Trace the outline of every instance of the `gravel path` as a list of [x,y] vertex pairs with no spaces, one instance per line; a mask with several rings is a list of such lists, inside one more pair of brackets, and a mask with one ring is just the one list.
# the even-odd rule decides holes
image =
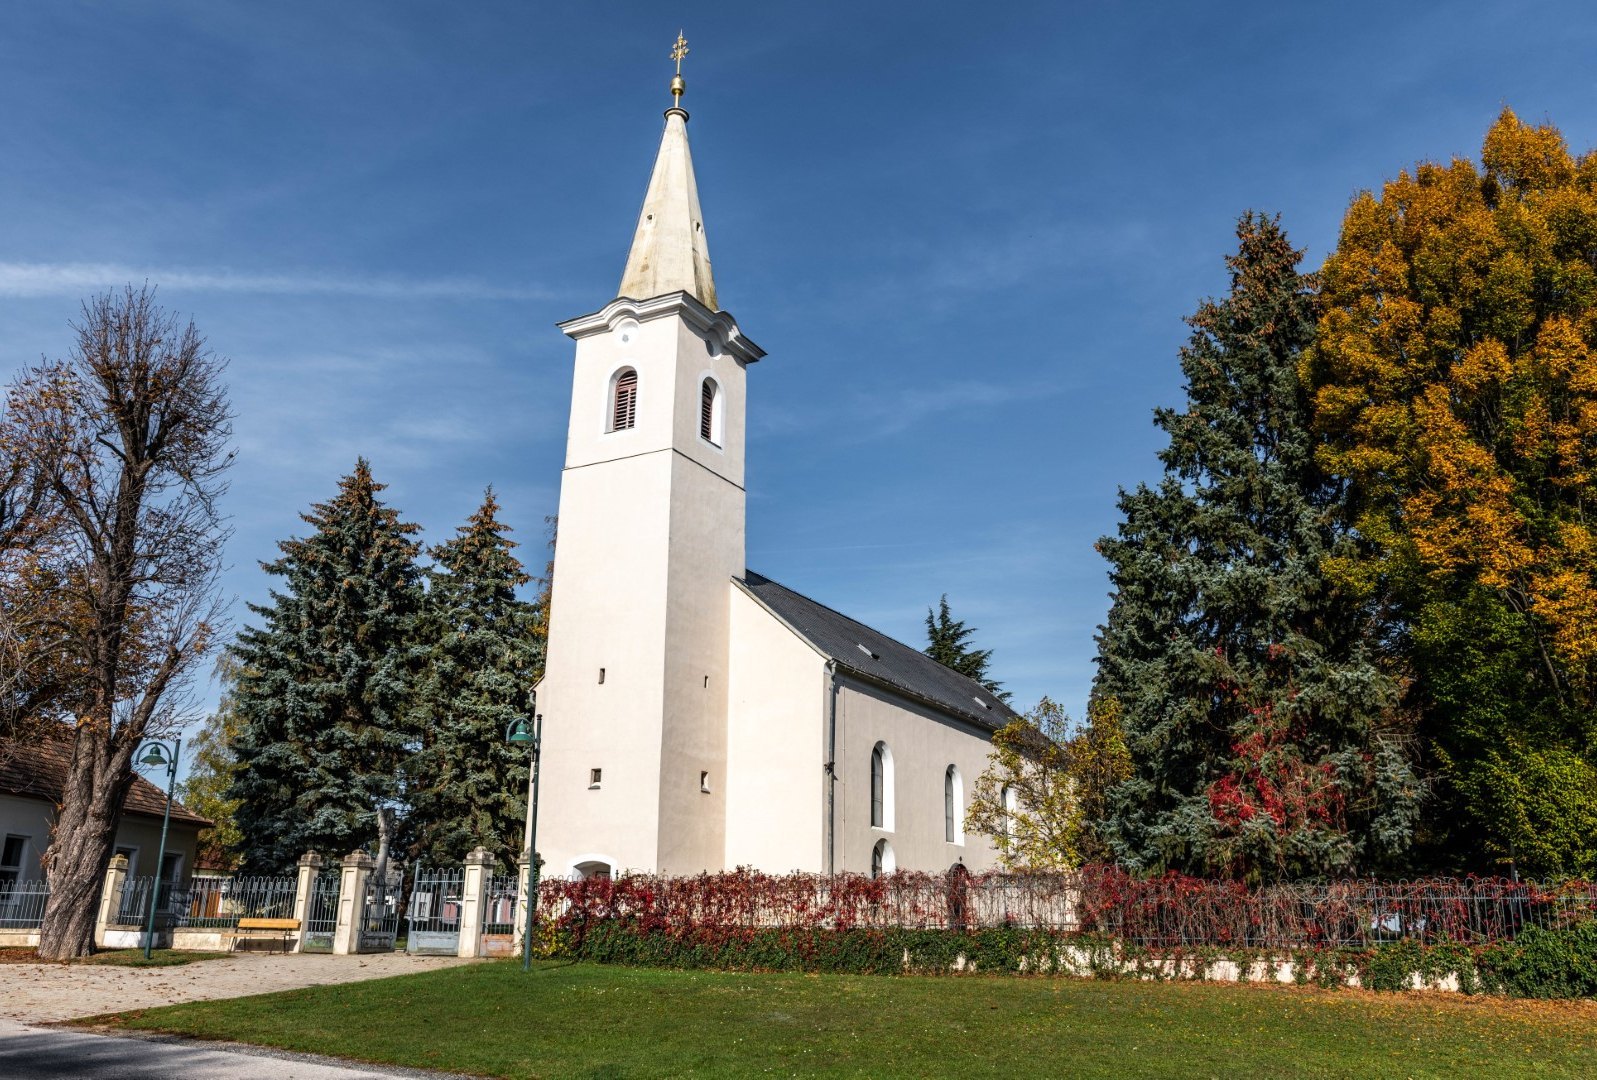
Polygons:
[[399,952],[358,956],[241,954],[177,966],[149,968],[72,964],[8,964],[0,968],[0,1017],[30,1023],[46,1023],[122,1010],[152,1007],[190,1001],[244,996],[300,987],[360,981],[473,962],[450,957],[413,957]]

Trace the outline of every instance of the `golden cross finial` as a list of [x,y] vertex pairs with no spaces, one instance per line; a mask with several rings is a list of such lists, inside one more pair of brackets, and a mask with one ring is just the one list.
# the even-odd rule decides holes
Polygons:
[[678,36],[672,48],[671,57],[676,61],[676,73],[671,82],[670,90],[673,97],[673,108],[680,108],[681,98],[685,90],[685,82],[681,74],[681,61],[689,53],[688,44],[680,29]]

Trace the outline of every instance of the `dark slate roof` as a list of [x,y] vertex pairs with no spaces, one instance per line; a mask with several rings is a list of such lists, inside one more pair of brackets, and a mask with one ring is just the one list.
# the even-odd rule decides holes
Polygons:
[[842,669],[891,688],[993,732],[1018,715],[983,686],[941,664],[921,652],[759,574],[749,570],[739,583],[752,597]]
[[[66,782],[73,753],[73,728],[63,723],[47,722],[34,729],[30,728],[25,736],[7,741],[0,749],[0,793],[38,798],[59,804]],[[161,819],[166,804],[166,792],[141,776],[136,776],[124,802],[123,813]],[[214,823],[190,811],[174,800],[171,809],[171,821],[207,827]]]

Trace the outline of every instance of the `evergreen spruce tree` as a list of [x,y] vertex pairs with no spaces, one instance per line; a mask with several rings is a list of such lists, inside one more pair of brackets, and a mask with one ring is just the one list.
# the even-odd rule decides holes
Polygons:
[[1263,880],[1361,871],[1392,857],[1411,841],[1420,789],[1409,763],[1398,681],[1377,666],[1378,627],[1369,606],[1329,582],[1325,566],[1349,553],[1355,539],[1340,529],[1340,487],[1316,465],[1298,364],[1315,333],[1314,281],[1296,270],[1300,259],[1276,221],[1250,212],[1238,223],[1239,251],[1228,259],[1232,288],[1225,300],[1205,302],[1189,320],[1194,332],[1180,356],[1188,397],[1185,410],[1158,409],[1154,423],[1168,435],[1162,483],[1120,494],[1120,531],[1098,543],[1112,567],[1113,605],[1100,635],[1094,698],[1120,708],[1133,775],[1112,789],[1100,831],[1123,866],[1144,871],[1176,870]]
[[967,627],[964,621],[952,619],[946,593],[940,599],[938,612],[928,609],[926,620],[928,644],[924,652],[938,662],[980,683],[1001,700],[1007,703],[1012,695],[1001,689],[1002,684],[986,676],[993,650],[972,648],[967,642],[976,632],[975,628]]
[[279,542],[283,557],[262,567],[285,582],[268,605],[249,605],[261,624],[242,631],[233,651],[240,665],[233,703],[244,724],[234,747],[238,763],[232,787],[245,865],[252,870],[284,870],[308,849],[336,858],[360,848],[376,848],[380,810],[394,812],[402,796],[400,772],[416,741],[407,726],[414,663],[413,626],[422,598],[414,527],[376,498],[384,486],[373,481],[368,463],[362,458],[332,500],[317,505],[302,519],[314,529],[309,537]]
[[532,580],[514,554],[508,527],[497,520],[498,504],[490,488],[481,506],[454,538],[430,550],[435,566],[427,572],[429,587],[418,636],[428,650],[415,697],[416,727],[423,732],[423,747],[408,765],[413,834],[418,856],[431,862],[457,862],[479,844],[498,855],[505,868],[513,868],[521,850],[528,781],[528,752],[504,742],[508,725],[528,712],[528,691],[542,675],[547,627],[541,605],[517,598],[516,590]]

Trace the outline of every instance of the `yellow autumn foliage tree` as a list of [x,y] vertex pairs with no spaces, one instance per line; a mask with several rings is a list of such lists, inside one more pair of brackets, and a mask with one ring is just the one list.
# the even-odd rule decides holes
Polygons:
[[1572,155],[1556,127],[1524,123],[1506,108],[1487,132],[1479,162],[1422,163],[1351,202],[1337,247],[1321,271],[1322,315],[1316,344],[1303,361],[1326,467],[1351,485],[1353,524],[1367,546],[1329,569],[1392,611],[1392,652],[1404,661],[1426,720],[1431,757],[1452,792],[1437,803],[1438,831],[1452,831],[1454,856],[1517,860],[1537,872],[1586,872],[1597,867],[1597,837],[1547,843],[1571,819],[1597,819],[1592,783],[1545,787],[1507,782],[1514,776],[1585,776],[1597,758],[1592,711],[1597,702],[1597,403],[1597,154]]
[[1597,510],[1597,189],[1597,155],[1572,156],[1556,128],[1527,125],[1506,109],[1485,137],[1481,168],[1467,160],[1421,165],[1352,202],[1338,246],[1321,273],[1325,313],[1308,366],[1316,392],[1317,423],[1329,439],[1326,463],[1361,488],[1361,532],[1437,577],[1463,577],[1499,594],[1516,612],[1533,616],[1544,634],[1541,645],[1567,691],[1589,703],[1597,666],[1597,540],[1586,504]]
[[1107,850],[1094,832],[1094,823],[1102,818],[1107,791],[1130,774],[1130,758],[1121,729],[1119,705],[1110,698],[1097,699],[1089,708],[1089,724],[1071,734],[1069,720],[1059,705],[1045,697],[1038,705],[994,734],[987,767],[977,780],[966,816],[966,828],[992,838],[1002,867],[1012,870],[1060,870],[1107,858]]

